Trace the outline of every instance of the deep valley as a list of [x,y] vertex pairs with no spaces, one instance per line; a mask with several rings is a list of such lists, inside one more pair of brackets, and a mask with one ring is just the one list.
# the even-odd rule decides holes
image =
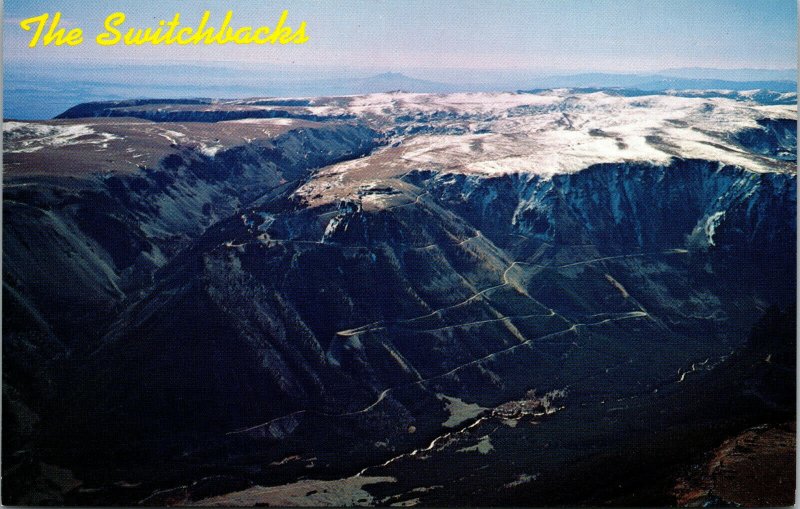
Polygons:
[[[735,485],[755,465],[777,461],[794,465],[796,284],[796,94],[558,89],[515,93],[416,94],[397,92],[362,96],[215,101],[202,99],[117,101],[77,105],[50,121],[4,121],[3,324],[3,503],[42,505],[549,505],[792,504],[795,482],[764,495]],[[713,464],[716,457],[734,458],[739,470],[719,471]]]

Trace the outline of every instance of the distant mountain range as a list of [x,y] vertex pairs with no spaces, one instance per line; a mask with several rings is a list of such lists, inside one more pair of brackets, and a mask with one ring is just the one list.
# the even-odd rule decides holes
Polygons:
[[[652,91],[697,89],[704,90],[730,90],[737,91],[759,89],[765,89],[777,92],[788,92],[795,91],[797,87],[796,81],[782,79],[741,81],[737,80],[706,78],[689,78],[658,74],[641,74],[586,73],[558,76],[536,77],[520,81],[529,83],[531,87],[541,89],[558,88],[616,87]],[[483,83],[470,83],[468,79],[460,83],[450,83],[419,79],[398,72],[387,72],[364,78],[331,79],[309,82],[303,85],[294,85],[300,89],[306,89],[309,93],[304,95],[345,95],[375,93],[399,90],[410,92],[431,93],[450,93],[454,92],[512,90],[516,88],[512,82],[503,84]]]
[[797,69],[755,69],[751,68],[727,69],[692,67],[693,68],[673,68],[664,70],[657,73],[661,75],[672,76],[691,79],[717,79],[733,81],[754,81],[785,80],[794,81],[797,77]]
[[[445,93],[463,90],[464,85],[452,84],[419,79],[395,72],[387,72],[364,78],[329,80],[308,83],[308,87],[319,87],[326,90],[329,95],[341,95],[364,94],[400,90],[412,92]],[[478,88],[473,85],[468,85],[469,89]]]
[[778,92],[786,92],[795,91],[797,87],[796,81],[788,80],[751,80],[743,81],[709,78],[687,78],[657,74],[651,75],[628,74],[591,73],[546,77],[536,81],[536,88],[555,88],[562,87],[573,88],[596,87],[618,87],[652,91],[696,89],[707,90],[711,89],[732,90],[738,91],[743,90],[766,89]]
[[199,97],[237,98],[259,96],[292,96],[353,95],[400,90],[411,92],[441,93],[566,88],[630,88],[646,91],[723,89],[737,91],[757,89],[766,89],[778,92],[795,92],[797,86],[793,70],[775,70],[673,69],[653,74],[588,73],[557,75],[517,71],[491,73],[487,71],[419,70],[412,76],[397,72],[374,74],[305,70],[297,68],[250,68],[189,66],[172,67],[167,73],[162,66],[106,67],[74,66],[65,77],[63,65],[51,70],[11,63],[6,65],[4,118],[33,119],[50,118],[76,104],[84,102],[138,98]]

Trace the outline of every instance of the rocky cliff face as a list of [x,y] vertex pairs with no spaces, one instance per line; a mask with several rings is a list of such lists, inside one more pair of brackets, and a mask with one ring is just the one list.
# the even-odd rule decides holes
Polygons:
[[[701,160],[676,160],[669,165],[655,166],[644,164],[608,164],[592,166],[581,172],[544,179],[528,175],[512,175],[496,178],[481,178],[462,175],[421,175],[415,178],[433,195],[502,245],[507,245],[510,236],[569,246],[593,245],[609,256],[669,250],[685,250],[692,264],[717,277],[726,277],[722,265],[716,274],[712,263],[736,263],[746,259],[760,268],[750,281],[769,293],[795,261],[769,255],[767,246],[790,246],[796,227],[796,220],[784,214],[796,206],[795,175],[780,173],[755,174],[739,168]],[[789,294],[775,294],[775,299],[788,298]]]
[[[371,152],[378,140],[377,132],[353,126],[327,126],[286,132],[276,137],[222,148],[212,156],[188,146],[176,146],[153,167],[141,167],[134,172],[78,174],[69,178],[48,177],[48,168],[34,167],[6,176],[4,199],[4,387],[8,402],[6,444],[21,448],[41,423],[41,414],[52,413],[53,404],[62,408],[65,391],[79,379],[90,375],[83,362],[124,308],[155,282],[154,274],[217,221],[235,214],[244,203],[267,202],[298,186],[316,168]],[[15,153],[5,156],[13,160]]]
[[[181,126],[144,123],[154,136],[170,141],[158,162],[120,173],[90,172],[79,177],[32,174],[28,165],[47,149],[63,155],[50,134],[45,149],[17,133],[11,158],[25,168],[6,182],[4,237],[4,402],[14,425],[4,433],[4,448],[23,474],[4,478],[17,501],[65,500],[24,482],[52,475],[51,465],[67,468],[80,484],[65,489],[67,502],[234,503],[300,502],[331,486],[353,503],[464,502],[596,503],[660,481],[656,460],[678,464],[746,425],[791,415],[783,351],[795,347],[779,340],[756,350],[746,346],[750,329],[769,306],[790,307],[795,299],[796,179],[784,156],[796,141],[788,122],[759,120],[767,113],[788,114],[783,106],[743,106],[724,99],[589,95],[418,96],[385,94],[265,106],[298,109],[287,125],[260,120]],[[151,139],[135,143],[112,121],[91,126],[114,151],[106,157],[153,152]],[[577,487],[585,470],[607,472],[602,481],[627,488]],[[306,490],[299,477],[337,479]],[[651,441],[621,466],[620,451]],[[636,122],[629,132],[613,118],[622,112]],[[754,373],[745,385],[732,381],[736,371]],[[300,126],[311,113],[330,120]],[[741,119],[724,130],[720,117]],[[359,123],[342,124],[343,114],[359,118]],[[259,486],[287,483],[287,487],[262,491]],[[148,103],[103,106],[148,108]],[[74,111],[104,111],[94,104]]]
[[[83,322],[87,317],[72,306],[83,306],[89,314],[101,315],[132,292],[152,284],[152,273],[218,220],[233,214],[244,204],[259,199],[266,201],[296,186],[315,168],[368,153],[375,145],[375,132],[343,125],[342,127],[294,131],[268,141],[251,143],[219,150],[212,156],[185,147],[164,158],[153,168],[144,167],[130,174],[90,174],[67,180],[46,177],[46,169],[39,174],[8,178],[5,196],[6,276],[33,307],[45,313],[53,310]],[[73,325],[60,320],[49,320],[61,325]],[[46,280],[37,274],[50,274]]]

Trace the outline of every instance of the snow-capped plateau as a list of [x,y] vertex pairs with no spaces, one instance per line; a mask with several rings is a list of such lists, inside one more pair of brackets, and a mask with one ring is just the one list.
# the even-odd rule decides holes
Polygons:
[[[309,106],[315,114],[356,115],[377,128],[399,123],[391,133],[390,146],[374,153],[365,160],[323,170],[301,193],[331,195],[332,190],[347,184],[349,168],[366,168],[358,177],[399,175],[412,169],[493,176],[512,173],[523,173],[544,176],[576,172],[598,163],[646,162],[664,165],[674,157],[702,159],[743,167],[755,172],[792,171],[795,165],[766,158],[742,145],[736,137],[742,131],[762,128],[758,120],[775,118],[796,121],[796,109],[791,106],[744,103],[723,98],[691,98],[663,95],[628,97],[600,92],[576,95],[567,90],[558,90],[543,94],[377,94],[353,98],[344,106]],[[413,134],[415,125],[426,126],[420,134]],[[786,155],[793,154],[793,147],[786,146]]]

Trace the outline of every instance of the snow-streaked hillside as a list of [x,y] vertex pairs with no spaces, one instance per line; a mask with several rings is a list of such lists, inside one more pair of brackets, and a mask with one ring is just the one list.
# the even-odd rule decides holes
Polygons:
[[[741,167],[757,172],[790,171],[795,166],[754,152],[740,142],[738,136],[742,131],[762,129],[761,119],[796,119],[796,107],[783,105],[765,105],[722,98],[696,98],[661,95],[628,97],[604,92],[577,94],[565,89],[540,94],[514,93],[491,94],[485,93],[439,95],[398,93],[369,95],[312,104],[307,109],[315,115],[352,115],[391,134],[390,146],[361,161],[343,163],[322,171],[302,193],[310,196],[340,191],[354,181],[401,174],[414,169],[492,175],[527,173],[545,176],[576,172],[598,163],[645,162],[667,165],[673,157],[703,159]],[[785,153],[785,160],[792,160],[794,150],[789,147]],[[347,170],[362,168],[357,174]]]

